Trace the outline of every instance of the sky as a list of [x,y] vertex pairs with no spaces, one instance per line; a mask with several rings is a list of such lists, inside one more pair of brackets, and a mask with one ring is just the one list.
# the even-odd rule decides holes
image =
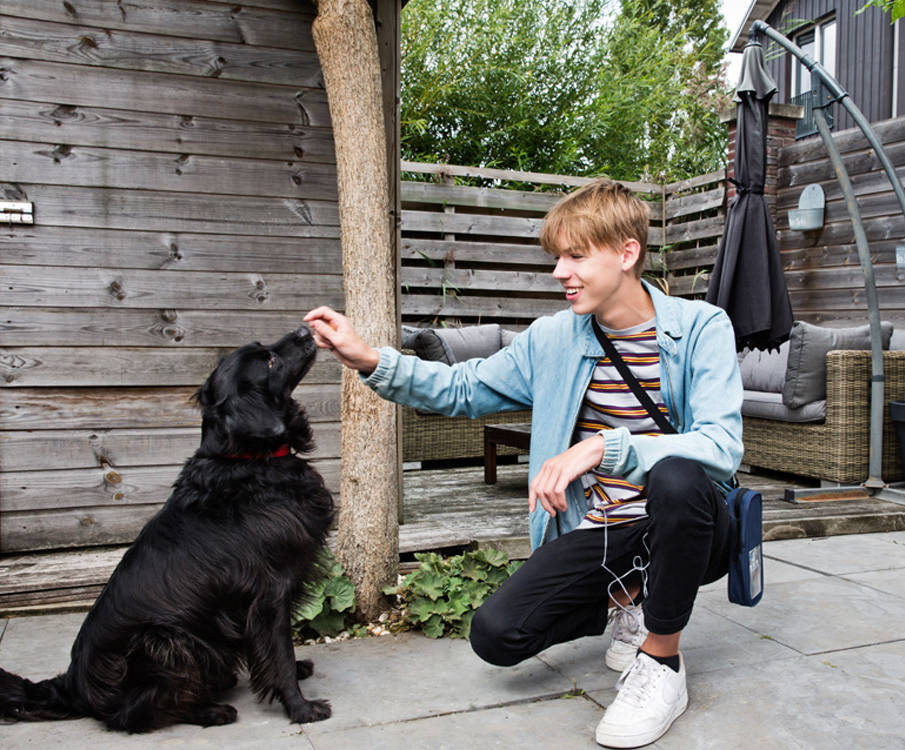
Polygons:
[[[721,0],[720,5],[725,23],[729,30],[729,40],[731,40],[745,16],[749,5],[749,0]],[[737,82],[740,68],[742,54],[738,53],[727,53],[726,58],[730,65],[727,74],[727,79],[733,88]]]

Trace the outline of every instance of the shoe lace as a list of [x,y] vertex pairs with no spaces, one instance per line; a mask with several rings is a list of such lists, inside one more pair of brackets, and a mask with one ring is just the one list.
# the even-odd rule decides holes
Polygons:
[[624,635],[635,635],[640,632],[642,622],[635,611],[617,606],[614,613],[611,615],[614,631]]
[[655,691],[656,686],[659,682],[662,675],[662,671],[655,662],[637,657],[632,664],[620,677],[616,684],[616,689],[618,693],[618,700],[633,706],[640,707],[648,703],[650,697]]

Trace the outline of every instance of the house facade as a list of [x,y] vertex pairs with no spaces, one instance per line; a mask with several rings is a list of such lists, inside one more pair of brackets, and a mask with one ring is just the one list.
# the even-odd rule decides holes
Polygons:
[[[741,52],[748,41],[749,30],[754,20],[762,20],[787,37],[825,67],[833,75],[871,123],[905,115],[905,18],[892,24],[890,15],[872,7],[859,14],[865,0],[754,0],[730,45],[731,52]],[[795,59],[772,43],[765,46],[767,67],[779,87],[774,101],[797,104],[812,89],[809,71]],[[856,126],[851,116],[840,107],[834,108],[834,130],[844,130]]]

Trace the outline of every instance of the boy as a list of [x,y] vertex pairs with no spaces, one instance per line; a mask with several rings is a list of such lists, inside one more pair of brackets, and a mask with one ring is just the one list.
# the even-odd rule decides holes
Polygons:
[[[741,386],[732,327],[723,311],[706,303],[668,297],[640,279],[646,251],[648,209],[620,184],[600,179],[563,198],[547,215],[541,234],[541,246],[558,260],[552,275],[562,284],[570,309],[538,320],[494,356],[450,365],[403,356],[391,348],[374,349],[362,342],[345,318],[326,307],[307,314],[319,346],[330,349],[344,365],[357,369],[369,386],[385,399],[450,415],[476,415],[532,407],[529,498],[532,556],[474,615],[470,637],[473,650],[486,661],[506,667],[517,663],[553,644],[603,632],[610,618],[614,629],[604,663],[621,673],[617,696],[598,724],[596,740],[606,747],[635,747],[655,741],[687,707],[684,662],[678,646],[699,586],[723,576],[727,570],[729,521],[719,484],[730,481],[741,459]],[[628,387],[597,340],[592,321],[608,336],[638,381],[677,432],[665,435]]]

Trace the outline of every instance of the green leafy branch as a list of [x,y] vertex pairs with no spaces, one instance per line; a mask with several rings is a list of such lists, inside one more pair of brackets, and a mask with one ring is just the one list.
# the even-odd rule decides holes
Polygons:
[[324,548],[321,552],[316,565],[322,576],[317,581],[307,584],[291,615],[292,630],[301,638],[320,636],[334,637],[345,630],[355,610],[355,591],[351,580],[347,577],[343,568],[328,549]]

